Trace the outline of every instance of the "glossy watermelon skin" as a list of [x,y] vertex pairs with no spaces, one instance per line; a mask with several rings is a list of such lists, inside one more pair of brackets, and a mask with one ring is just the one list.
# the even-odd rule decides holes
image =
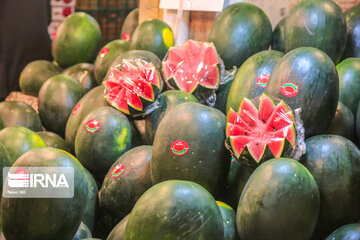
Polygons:
[[87,226],[82,221],[80,225],[80,226],[72,240],[82,240],[87,238],[91,238],[92,236],[91,232]]
[[17,101],[6,101],[0,103],[0,117],[3,121],[3,127],[14,126],[22,126],[34,131],[42,131],[42,124],[39,116],[35,110],[29,105],[25,103]]
[[159,125],[164,116],[172,109],[176,106],[182,103],[187,102],[199,102],[192,94],[185,92],[177,90],[168,90],[159,95],[157,101],[160,103],[159,108],[156,109],[149,115],[146,118],[145,128],[146,140],[148,144],[153,144],[156,132]]
[[272,34],[272,27],[270,21],[264,11],[252,4],[248,3],[235,3],[223,10],[215,20],[212,26],[208,39],[209,42],[213,42],[221,58],[223,59],[226,69],[230,69],[234,66],[240,67],[244,61],[254,54],[261,51],[268,49],[271,42]]
[[360,59],[356,58],[348,58],[338,64],[336,67],[339,77],[339,100],[349,107],[354,115],[356,114],[358,104],[360,97],[358,94],[360,90]]
[[331,233],[335,229],[340,227],[345,224],[356,222],[360,217],[360,194],[358,190],[360,187],[360,183],[358,180],[360,176],[360,152],[356,146],[349,140],[341,136],[331,135],[318,135],[306,140],[306,144],[307,152],[302,161],[304,165],[314,177],[319,188],[321,200],[319,217],[315,233],[323,239]]
[[360,33],[359,29],[360,21],[360,7],[359,5],[355,5],[344,13],[346,21],[347,29],[347,38],[346,47],[343,55],[343,59],[349,58],[352,57],[360,57]]
[[251,99],[255,98],[259,96],[265,91],[265,86],[258,85],[258,79],[263,75],[267,74],[269,78],[275,66],[280,60],[284,55],[284,54],[278,51],[272,50],[267,50],[255,54],[246,60],[243,64],[239,69],[231,86],[228,96],[226,110],[227,112],[231,108],[237,110],[242,99],[244,97]]
[[49,61],[43,60],[36,60],[28,63],[22,71],[20,75],[19,82],[20,88],[23,93],[37,97],[40,89],[44,82],[51,77],[55,75],[60,74],[61,71],[59,67]]
[[[230,164],[226,157],[228,152],[224,146],[226,118],[219,110],[205,106],[201,104],[192,102],[188,102],[179,105],[175,107],[162,119],[157,130],[153,144],[151,166],[151,176],[154,184],[171,179],[193,181],[203,186],[211,193],[216,196],[225,184],[224,180],[227,175]],[[188,151],[182,154],[178,154],[173,147],[179,141],[188,145]]]
[[80,224],[82,215],[85,208],[85,204],[88,191],[85,172],[82,166],[75,157],[63,151],[53,148],[47,147],[33,149],[24,154],[14,163],[13,167],[59,167],[74,167],[74,198],[3,198],[1,203],[2,217],[2,229],[7,240],[49,239],[56,240],[71,240],[77,231]]
[[280,240],[302,240],[309,239],[315,227],[318,216],[320,200],[319,190],[315,181],[308,170],[298,162],[292,159],[280,158],[270,160],[264,163],[257,168],[250,177],[246,184],[238,204],[236,223],[240,239],[265,240],[275,239]]
[[218,90],[216,92],[216,101],[214,107],[215,108],[226,114],[226,108],[228,96],[230,90],[233,82],[233,80],[219,86]]
[[336,230],[327,237],[326,240],[350,240],[355,239],[353,240],[360,239],[360,225],[359,223],[355,223],[353,224],[348,224],[343,226]]
[[44,84],[40,90],[38,98],[38,108],[40,117],[43,124],[46,129],[53,132],[58,134],[64,138],[65,132],[66,123],[74,107],[84,94],[85,90],[78,81],[71,77],[63,74],[59,74],[52,77]]
[[328,130],[325,132],[328,134],[339,135],[348,138],[349,140],[354,141],[355,139],[355,118],[353,114],[350,109],[344,104],[339,101],[335,115],[329,126]]
[[74,79],[78,80],[85,90],[85,93],[89,91],[93,88],[97,86],[97,83],[94,74],[94,66],[93,64],[85,63],[79,63],[65,69],[62,73],[62,74],[67,75],[74,78]]
[[89,171],[85,169],[86,177],[87,177],[88,189],[88,194],[86,203],[86,207],[83,214],[82,221],[89,229],[92,234],[94,231],[95,218],[97,205],[98,205],[98,188],[96,182],[96,181]]
[[135,8],[127,15],[123,23],[121,30],[121,35],[120,37],[124,38],[124,34],[129,34],[130,38],[130,41],[132,35],[139,23],[139,8]]
[[284,40],[285,30],[285,18],[282,18],[276,26],[273,32],[272,40],[271,44],[271,48],[272,50],[276,50],[281,52],[285,52]]
[[[285,47],[286,53],[300,47],[313,47],[323,51],[332,59],[334,63],[338,63],[340,61],[345,48],[346,38],[346,23],[344,15],[341,9],[334,1],[322,0],[305,0],[298,3],[290,12],[285,21]],[[334,34],[334,29],[336,29],[336,34]]]
[[124,237],[126,226],[127,225],[130,214],[129,214],[121,220],[114,228],[110,233],[106,240],[124,240]]
[[[128,214],[129,214],[137,201],[145,191],[149,189],[153,185],[151,180],[150,169],[150,165],[152,146],[140,146],[130,150],[122,155],[109,169],[106,175],[100,191],[100,206],[115,218],[120,219],[124,218]],[[124,167],[123,173],[118,176],[113,176],[113,170],[120,165]]]
[[37,132],[37,133],[44,141],[48,147],[52,147],[56,148],[61,149],[70,153],[72,153],[71,152],[64,139],[62,138],[57,134],[52,132],[46,131],[39,131],[41,132]]
[[82,12],[78,12],[73,14],[72,14],[62,21],[57,30],[56,38],[52,42],[52,54],[55,60],[60,66],[64,68],[83,62],[92,62],[95,58],[100,46],[101,34],[100,26],[94,18],[86,13]]
[[[330,58],[322,51],[311,47],[302,47],[294,50],[286,54],[276,65],[273,70],[265,90],[268,95],[282,99],[293,109],[301,108],[301,118],[304,124],[305,132],[305,136],[308,137],[319,134],[324,133],[327,129],[335,114],[339,96],[339,78],[334,64]],[[297,86],[298,92],[295,96],[283,94],[281,87],[290,82]]]
[[238,239],[236,228],[236,212],[228,205],[222,202],[218,201],[217,201],[222,217],[224,229],[224,240],[233,240]]
[[133,208],[126,227],[124,240],[147,240],[152,239],[173,240],[194,239],[223,240],[223,226],[221,213],[214,199],[209,192],[199,185],[195,183],[187,181],[172,180],[160,183],[154,186],[144,193]]

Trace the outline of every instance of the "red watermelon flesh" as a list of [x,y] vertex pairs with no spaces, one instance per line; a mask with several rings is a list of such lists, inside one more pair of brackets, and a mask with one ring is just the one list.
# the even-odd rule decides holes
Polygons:
[[[183,45],[172,47],[168,50],[168,54],[163,63],[163,68],[164,76],[170,86],[177,89],[191,93],[193,93],[197,88],[200,85],[208,89],[216,90],[219,86],[220,78],[220,74],[219,65],[220,61],[215,46],[211,43],[204,42],[202,43],[189,40]],[[172,79],[175,83],[174,85],[167,80]]]
[[230,143],[232,152],[237,159],[241,158],[243,153],[248,152],[256,163],[259,163],[263,158],[267,145],[273,156],[271,157],[279,158],[283,152],[286,139],[294,148],[296,140],[295,121],[292,111],[283,100],[276,105],[272,99],[264,93],[260,99],[259,108],[257,108],[251,100],[244,98],[240,104],[239,110],[236,112],[232,109],[228,110],[227,119],[226,134]]
[[154,64],[138,59],[136,60],[123,60],[121,64],[111,69],[110,73],[103,83],[105,87],[105,98],[112,106],[126,114],[130,114],[129,106],[133,109],[139,112],[143,111],[145,107],[142,100],[146,100],[146,102],[150,103],[154,101],[158,92],[160,92],[161,86],[161,78],[159,73]]

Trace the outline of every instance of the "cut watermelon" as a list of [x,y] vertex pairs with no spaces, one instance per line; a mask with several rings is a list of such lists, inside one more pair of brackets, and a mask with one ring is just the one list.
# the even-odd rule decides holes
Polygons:
[[212,43],[202,42],[196,42],[189,39],[186,43],[180,46],[171,47],[168,52],[163,62],[163,72],[165,80],[169,86],[171,88],[184,91],[191,93],[197,92],[197,90],[204,89],[208,91],[214,91],[219,88],[220,78],[221,61],[218,55],[215,47]]
[[146,62],[140,59],[132,60],[123,59],[122,63],[111,69],[110,72],[104,82],[105,92],[105,98],[109,103],[112,106],[126,114],[131,115],[143,112],[145,107],[154,102],[162,87],[162,81],[159,73],[155,66],[151,63]]
[[295,119],[292,111],[284,101],[280,101],[277,105],[268,95],[264,94],[260,98],[257,108],[253,102],[245,97],[240,104],[239,110],[236,112],[232,109],[229,110],[227,116],[227,123],[226,130],[227,142],[232,153],[241,163],[252,166],[256,166],[265,161],[272,158],[280,158],[288,146],[294,149],[296,141]]

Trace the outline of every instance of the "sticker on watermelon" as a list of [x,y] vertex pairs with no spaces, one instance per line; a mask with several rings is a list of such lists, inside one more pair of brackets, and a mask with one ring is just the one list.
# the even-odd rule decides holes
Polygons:
[[170,149],[172,153],[176,156],[182,156],[188,153],[189,149],[189,147],[188,143],[182,140],[177,140],[172,143]]
[[73,108],[72,115],[77,115],[75,114],[79,111],[80,107],[80,104],[78,104]]
[[105,57],[109,52],[109,49],[107,48],[102,48],[99,53],[100,58],[101,57]]
[[272,158],[278,158],[289,151],[294,149],[296,142],[296,122],[293,112],[287,104],[282,100],[277,103],[267,95],[263,94],[259,99],[257,106],[249,99],[243,98],[237,111],[230,108],[227,114],[226,136],[227,138],[226,143],[233,156],[242,163],[251,166],[257,166],[261,163]]
[[116,178],[120,176],[124,173],[125,169],[125,166],[121,164],[117,165],[113,168],[113,169],[111,173],[111,176],[114,178]]
[[292,97],[296,96],[299,92],[299,88],[298,87],[295,83],[291,82],[287,82],[283,84],[280,88],[281,93],[285,96],[288,97]]
[[85,126],[85,130],[90,133],[94,133],[100,130],[100,122],[95,119],[92,119],[88,121]]
[[268,74],[262,74],[258,76],[256,80],[256,83],[259,87],[264,88],[265,88],[269,79],[270,75]]
[[127,32],[123,34],[122,37],[123,40],[130,41],[131,37],[129,33]]
[[105,98],[110,105],[128,115],[136,115],[144,112],[146,107],[153,103],[162,89],[162,82],[160,74],[154,65],[141,59],[129,60],[124,59],[122,63],[110,69],[109,73],[103,83],[105,90]]
[[53,41],[56,37],[57,33],[57,29],[55,29],[52,35],[52,39]]

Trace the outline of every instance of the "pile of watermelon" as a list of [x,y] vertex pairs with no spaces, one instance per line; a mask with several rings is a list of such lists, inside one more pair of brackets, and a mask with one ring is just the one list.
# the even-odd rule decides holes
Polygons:
[[[74,172],[74,195],[70,198],[14,198],[2,196],[0,211],[1,217],[1,240],[78,240],[82,239],[135,240],[337,240],[360,239],[360,94],[360,4],[344,12],[332,0],[302,0],[274,27],[262,9],[250,3],[234,3],[222,11],[214,21],[207,42],[189,40],[176,46],[172,28],[162,20],[152,19],[138,23],[138,8],[131,12],[124,22],[120,37],[102,46],[100,26],[91,15],[80,12],[68,16],[60,25],[52,42],[53,62],[39,60],[29,63],[23,70],[19,80],[21,91],[37,98],[38,110],[21,101],[0,101],[0,163],[2,168],[33,167],[71,167]],[[1,170],[1,185],[7,190],[8,180]]]

